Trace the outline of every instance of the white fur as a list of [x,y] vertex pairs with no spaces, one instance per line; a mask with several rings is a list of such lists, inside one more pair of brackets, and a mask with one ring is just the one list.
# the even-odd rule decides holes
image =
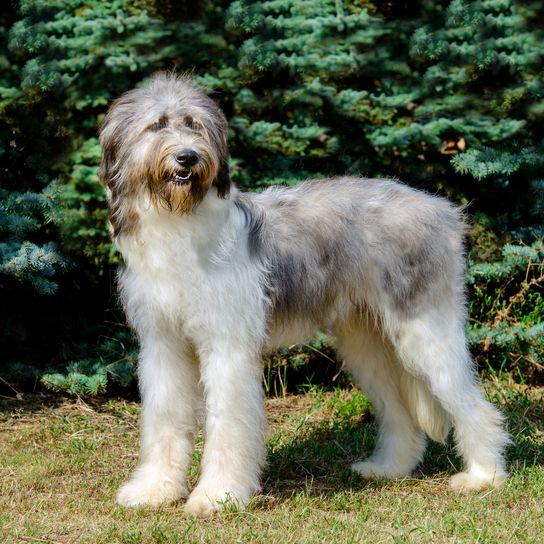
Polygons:
[[349,177],[309,181],[292,188],[275,187],[258,194],[241,194],[231,183],[228,165],[227,120],[216,104],[184,76],[156,74],[148,87],[130,90],[112,103],[99,133],[103,151],[99,178],[107,188],[113,237],[125,260],[118,279],[126,313],[140,340],[139,383],[143,402],[140,463],[129,482],[120,489],[117,502],[126,506],[155,505],[187,496],[186,478],[199,418],[204,419],[205,441],[200,480],[188,499],[185,510],[194,515],[207,515],[229,504],[244,506],[259,488],[259,477],[265,461],[265,423],[260,358],[262,350],[302,341],[318,330],[332,333],[349,370],[373,401],[379,425],[377,447],[369,459],[352,465],[364,478],[407,477],[423,457],[426,435],[443,442],[451,427],[466,470],[451,479],[453,489],[464,491],[499,485],[506,479],[503,451],[508,441],[500,415],[484,398],[478,388],[465,338],[463,238],[465,228],[460,211],[448,202],[393,181]]
[[[265,424],[259,353],[265,334],[265,299],[262,289],[261,272],[248,264],[247,248],[241,235],[243,223],[235,208],[211,195],[212,190],[193,215],[177,216],[146,203],[140,206],[140,228],[137,235],[121,237],[118,242],[127,266],[119,278],[128,317],[138,332],[142,342],[139,375],[143,404],[142,423],[141,462],[131,481],[123,486],[118,495],[118,503],[127,506],[155,504],[184,497],[187,493],[185,474],[191,457],[199,403],[205,398],[206,440],[200,482],[186,505],[187,512],[204,515],[219,507],[218,501],[233,500],[244,506],[259,487],[258,477],[265,458],[264,436]],[[198,353],[192,355],[190,346],[199,346]]]
[[187,513],[205,516],[231,502],[243,507],[259,488],[259,475],[265,460],[265,422],[261,381],[260,353],[264,346],[272,347],[289,340],[304,340],[315,326],[327,326],[336,333],[338,347],[356,381],[360,383],[372,399],[381,425],[375,453],[367,460],[352,465],[365,478],[402,477],[409,475],[422,458],[426,433],[442,441],[453,423],[459,450],[466,463],[467,471],[452,477],[452,488],[463,491],[501,484],[506,477],[501,452],[505,440],[499,415],[484,399],[476,387],[460,321],[447,299],[416,319],[399,320],[397,315],[384,313],[379,327],[369,315],[364,326],[341,313],[346,301],[340,300],[320,324],[299,320],[267,331],[268,302],[263,271],[248,254],[248,236],[243,216],[230,200],[218,199],[212,189],[192,214],[177,215],[151,204],[142,196],[138,201],[139,229],[116,239],[127,264],[119,279],[126,311],[142,342],[139,375],[143,403],[140,463],[131,480],[120,489],[117,500],[122,506],[155,505],[187,496],[185,477],[191,457],[199,410],[205,409],[205,444],[200,481],[185,504]]

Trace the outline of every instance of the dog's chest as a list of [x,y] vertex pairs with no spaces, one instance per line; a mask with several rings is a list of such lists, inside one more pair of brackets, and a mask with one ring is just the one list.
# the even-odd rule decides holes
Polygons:
[[125,262],[125,267],[120,276],[121,291],[128,315],[139,315],[150,312],[177,325],[181,323],[187,332],[221,326],[244,314],[261,314],[264,301],[260,280],[261,276],[260,270],[248,262],[247,250],[240,237],[238,225],[232,221],[224,221],[219,229],[213,225],[213,215],[207,222],[201,221],[196,224],[181,220],[164,221],[156,217],[147,223],[141,222],[140,233],[116,240]]
[[130,323],[143,335],[149,330],[174,331],[190,339],[194,345],[208,345],[211,337],[218,343],[236,342],[241,345],[261,345],[266,329],[266,317],[269,306],[266,291],[266,271],[250,255],[245,228],[245,219],[229,201],[211,197],[206,199],[194,214],[178,216],[140,206],[139,232],[129,236],[119,237],[116,241],[126,264],[119,277],[122,299]]
[[203,278],[209,276],[215,248],[218,244],[216,225],[195,221],[193,217],[179,216],[160,210],[146,209],[142,204],[139,214],[140,226],[138,233],[116,240],[126,263],[134,273],[142,276],[151,282],[184,283],[188,288],[194,281],[201,283]]
[[210,274],[208,258],[196,247],[190,235],[181,233],[159,235],[155,232],[149,231],[135,240],[127,240],[120,244],[126,267],[124,275],[127,281],[134,285],[134,289],[144,293],[146,298],[155,301],[165,308],[171,305],[184,306],[196,298],[201,298],[206,287],[207,279]]

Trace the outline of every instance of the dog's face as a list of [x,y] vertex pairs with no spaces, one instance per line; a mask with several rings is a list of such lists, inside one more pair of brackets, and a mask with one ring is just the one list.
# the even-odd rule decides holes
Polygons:
[[110,190],[110,207],[123,206],[119,200],[147,193],[154,205],[165,207],[175,213],[187,213],[200,203],[212,185],[216,187],[220,197],[227,197],[231,185],[228,171],[227,122],[222,112],[211,99],[195,87],[188,78],[159,74],[152,78],[148,89],[136,89],[129,91],[112,103],[100,131],[100,140],[103,150],[100,173],[101,181]]

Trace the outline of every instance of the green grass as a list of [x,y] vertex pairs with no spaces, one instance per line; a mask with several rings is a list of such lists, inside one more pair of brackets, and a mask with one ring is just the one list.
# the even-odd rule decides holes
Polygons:
[[[448,478],[459,464],[451,446],[431,445],[420,470],[411,479],[365,483],[348,471],[349,463],[371,451],[376,432],[367,399],[356,391],[311,389],[304,395],[267,400],[270,429],[268,467],[263,479],[263,491],[243,513],[234,509],[205,520],[187,518],[180,503],[156,509],[127,510],[114,505],[115,492],[137,462],[138,404],[119,400],[107,400],[90,404],[54,397],[27,396],[19,400],[3,400],[0,405],[0,542],[113,544],[258,542],[267,543],[319,543],[498,542],[541,542],[544,531],[544,419],[541,388],[488,384],[488,395],[507,412],[514,443],[508,454],[513,476],[502,489],[463,496],[448,491]],[[193,486],[198,473],[199,443],[190,475]]]

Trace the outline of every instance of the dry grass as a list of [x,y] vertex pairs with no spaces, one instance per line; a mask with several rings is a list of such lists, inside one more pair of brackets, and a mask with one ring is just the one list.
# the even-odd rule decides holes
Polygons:
[[[448,492],[448,477],[458,463],[450,447],[432,445],[417,477],[399,482],[363,483],[347,470],[350,462],[371,449],[375,432],[366,399],[357,392],[312,390],[308,394],[267,401],[270,425],[269,466],[264,478],[263,491],[246,512],[228,512],[205,521],[186,518],[180,503],[159,509],[127,510],[114,505],[115,491],[137,462],[137,404],[116,399],[90,403],[53,397],[25,396],[20,400],[4,399],[0,405],[0,542],[130,544],[198,542],[320,543],[379,542],[541,542],[544,531],[544,448],[542,390],[502,384],[489,386],[489,395],[507,411],[515,443],[509,454],[514,475],[503,489],[461,497]],[[197,473],[196,461],[190,474],[194,484]]]

